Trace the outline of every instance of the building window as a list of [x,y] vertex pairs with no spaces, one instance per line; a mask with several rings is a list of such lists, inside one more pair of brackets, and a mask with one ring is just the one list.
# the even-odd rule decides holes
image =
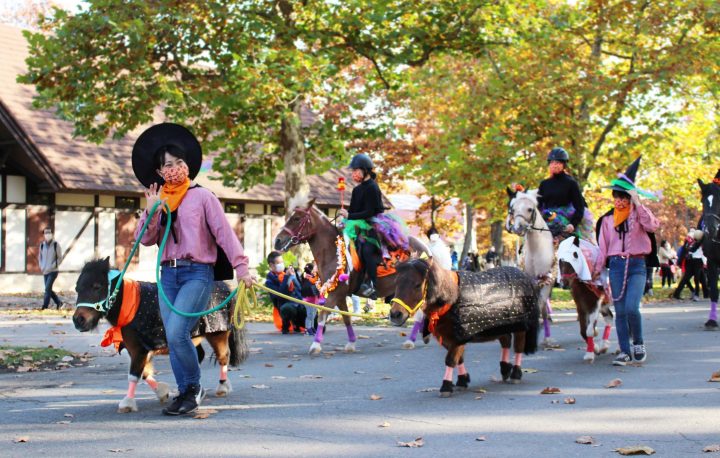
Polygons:
[[244,204],[240,203],[226,203],[225,206],[225,213],[232,214],[243,214],[244,212]]
[[140,199],[137,197],[130,197],[116,196],[115,201],[115,207],[125,209],[140,209]]
[[284,216],[285,212],[285,210],[284,206],[271,206],[271,215],[276,216]]

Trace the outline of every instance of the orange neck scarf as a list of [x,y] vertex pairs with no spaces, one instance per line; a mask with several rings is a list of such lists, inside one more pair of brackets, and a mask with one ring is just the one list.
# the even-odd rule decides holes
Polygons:
[[[160,198],[166,200],[171,212],[173,212],[179,207],[189,188],[191,182],[189,178],[186,178],[186,180],[179,184],[172,184],[166,183],[161,187]],[[164,206],[163,209],[165,211]]]
[[628,219],[630,212],[632,206],[629,205],[623,209],[618,209],[620,208],[615,207],[613,214],[614,224],[614,228],[619,226]]
[[[436,327],[439,320],[442,317],[451,309],[453,304],[447,303],[440,308],[436,310],[429,312],[427,317],[428,321],[428,329],[430,333],[434,335],[438,341],[441,346],[442,344],[442,337],[436,331]],[[453,271],[454,280],[456,285],[459,284],[459,279],[457,273]]]
[[120,305],[120,311],[116,325],[107,330],[101,342],[101,347],[108,347],[111,343],[115,345],[116,351],[119,351],[120,345],[123,341],[121,329],[132,321],[136,314],[140,301],[140,286],[139,282],[128,279],[123,279],[123,299]]

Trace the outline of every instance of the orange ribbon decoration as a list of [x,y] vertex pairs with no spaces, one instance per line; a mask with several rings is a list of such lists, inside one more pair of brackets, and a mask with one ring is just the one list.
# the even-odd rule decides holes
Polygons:
[[121,329],[132,321],[136,314],[140,301],[140,286],[139,282],[127,279],[123,279],[123,298],[117,323],[116,325],[107,330],[101,342],[101,347],[108,347],[111,343],[115,345],[116,351],[119,351],[120,345],[123,341]]

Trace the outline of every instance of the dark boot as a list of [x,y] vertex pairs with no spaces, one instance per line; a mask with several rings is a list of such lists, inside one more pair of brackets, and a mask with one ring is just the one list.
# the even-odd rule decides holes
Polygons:
[[517,384],[521,382],[522,376],[522,371],[520,366],[516,365],[514,365],[511,372],[510,377],[510,383]]
[[469,387],[470,379],[469,373],[465,373],[467,374],[458,375],[457,379],[456,386],[458,390],[463,391],[467,389]]
[[510,376],[513,367],[510,363],[502,361],[501,360],[500,365],[501,374],[503,382],[507,381]]
[[453,389],[453,385],[452,381],[447,380],[443,380],[443,382],[440,389],[440,397],[449,397],[452,395]]

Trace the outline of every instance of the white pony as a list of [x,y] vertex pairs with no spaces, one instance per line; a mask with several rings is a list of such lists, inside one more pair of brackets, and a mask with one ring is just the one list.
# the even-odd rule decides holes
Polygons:
[[537,282],[541,288],[538,298],[538,307],[542,312],[544,331],[544,344],[550,344],[549,307],[549,298],[554,282],[552,275],[554,264],[554,251],[552,234],[537,208],[538,189],[525,192],[512,190],[508,187],[509,205],[505,226],[507,231],[524,237],[524,265],[523,270]]
[[[596,354],[606,353],[609,348],[609,338],[613,320],[613,316],[610,310],[610,299],[611,295],[605,292],[604,285],[608,282],[602,277],[597,281],[592,281],[592,269],[599,252],[599,247],[577,237],[570,237],[561,242],[558,247],[558,271],[561,275],[564,283],[569,284],[577,310],[581,335],[587,344],[584,361],[593,362]],[[595,348],[594,338],[596,334],[596,324],[601,313],[605,322],[605,327],[602,342],[599,349]]]

